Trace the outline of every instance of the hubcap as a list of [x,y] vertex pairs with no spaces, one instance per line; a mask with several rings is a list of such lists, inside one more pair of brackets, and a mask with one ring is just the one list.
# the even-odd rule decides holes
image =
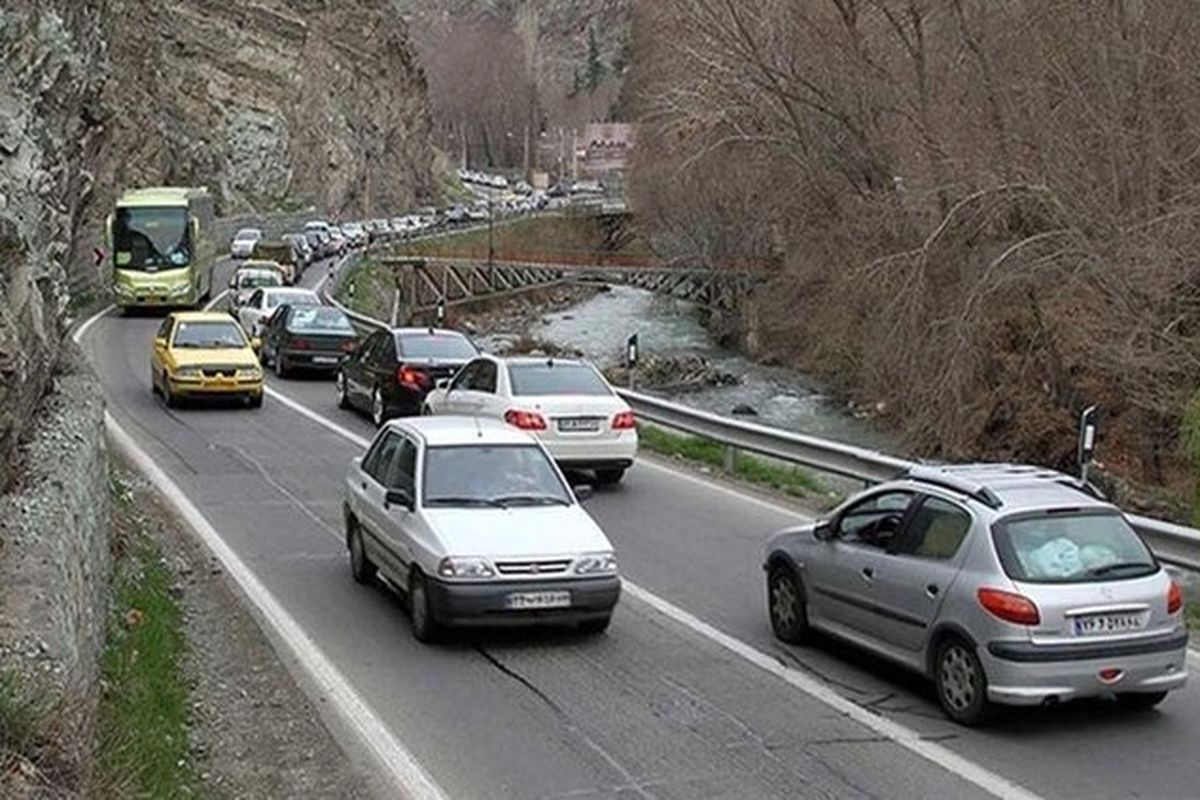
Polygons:
[[943,655],[940,670],[942,693],[947,704],[957,711],[962,711],[971,705],[975,699],[977,674],[974,662],[961,646],[955,645],[948,648]]
[[373,414],[374,420],[377,426],[382,426],[384,419],[383,399],[378,389],[374,392],[373,403]]
[[335,386],[339,400],[345,400],[345,382],[344,375],[340,372],[336,374],[335,382]]
[[795,624],[797,620],[796,609],[797,596],[793,582],[785,578],[780,578],[773,583],[771,592],[772,606],[772,614],[780,627],[786,628]]

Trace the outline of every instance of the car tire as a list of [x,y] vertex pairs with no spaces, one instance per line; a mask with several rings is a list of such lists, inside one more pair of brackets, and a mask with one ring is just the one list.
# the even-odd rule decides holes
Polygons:
[[386,406],[381,390],[377,387],[372,393],[371,414],[372,421],[376,428],[381,428],[388,420]]
[[435,641],[440,631],[438,623],[434,617],[428,591],[426,580],[423,574],[417,570],[413,570],[409,577],[408,596],[408,602],[413,635],[419,641],[427,643]]
[[335,388],[337,395],[338,403],[338,407],[342,409],[347,409],[351,408],[350,400],[347,391],[345,375],[343,371],[339,370],[336,374],[335,379]]
[[987,678],[974,647],[961,638],[956,636],[945,639],[938,647],[934,661],[934,677],[937,696],[943,711],[953,722],[969,727],[985,725],[994,714],[995,706],[987,697]]
[[1168,692],[1164,691],[1156,692],[1121,692],[1116,694],[1116,700],[1124,707],[1136,711],[1147,711],[1159,705],[1167,696]]
[[811,629],[808,622],[807,609],[803,585],[793,569],[785,564],[777,564],[770,569],[767,582],[768,598],[768,612],[773,631],[776,637],[782,641],[791,644],[802,644],[811,637]]
[[607,630],[611,622],[611,613],[601,618],[583,621],[578,626],[579,630],[583,635],[594,636],[602,634]]
[[169,377],[164,372],[162,379],[162,394],[165,404],[169,408],[175,408],[179,406],[179,400],[171,389]]
[[377,568],[367,555],[358,523],[351,519],[347,524],[347,542],[350,558],[351,573],[354,580],[361,584],[370,584],[376,576]]
[[595,472],[596,485],[604,486],[612,486],[620,483],[624,475],[625,471],[622,467],[617,469],[602,469]]
[[428,404],[422,404],[421,409],[420,415],[426,417],[435,415],[434,414],[431,408]]

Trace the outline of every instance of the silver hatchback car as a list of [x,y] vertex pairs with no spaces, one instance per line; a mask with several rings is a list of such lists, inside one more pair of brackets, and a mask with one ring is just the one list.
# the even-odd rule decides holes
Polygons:
[[939,702],[949,718],[966,725],[982,724],[998,704],[1035,705],[1108,694],[1132,708],[1150,708],[1186,682],[1187,633],[1181,592],[1119,511],[1072,477],[1035,467],[982,464],[915,468],[902,478],[874,487],[844,503],[825,520],[780,532],[767,544],[765,561],[770,619],[776,636],[785,642],[802,643],[813,628],[837,636],[926,675],[934,681]]

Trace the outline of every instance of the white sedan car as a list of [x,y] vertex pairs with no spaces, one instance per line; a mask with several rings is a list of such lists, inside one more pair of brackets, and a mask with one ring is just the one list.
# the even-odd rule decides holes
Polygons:
[[231,256],[236,259],[243,259],[248,258],[253,254],[255,245],[263,238],[263,234],[262,230],[255,228],[246,228],[238,231],[232,239],[230,249]]
[[262,323],[273,314],[275,309],[282,305],[322,305],[321,301],[313,290],[297,287],[257,288],[245,303],[236,309],[236,317],[249,336],[260,336]]
[[465,365],[448,383],[431,391],[425,400],[423,413],[431,415],[460,415],[494,418],[534,434],[564,469],[593,470],[598,484],[614,484],[620,481],[626,469],[632,465],[637,452],[638,438],[634,414],[594,366],[583,361],[527,357],[503,359],[483,355]]
[[612,545],[578,500],[545,449],[533,437],[499,421],[446,418],[412,418],[392,421],[382,427],[364,456],[354,460],[346,479],[344,509],[346,539],[354,579],[365,584],[380,574],[408,596],[414,636],[425,642],[436,637],[441,628],[458,625],[576,624],[588,634],[605,631],[622,588]]

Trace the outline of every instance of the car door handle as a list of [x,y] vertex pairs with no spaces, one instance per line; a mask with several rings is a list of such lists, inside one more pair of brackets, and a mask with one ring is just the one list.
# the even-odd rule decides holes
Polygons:
[[874,572],[873,568],[869,567],[862,567],[861,574],[864,579],[868,581],[874,581]]
[[939,587],[935,584],[928,584],[925,589],[928,596],[932,598],[936,597],[940,591]]

